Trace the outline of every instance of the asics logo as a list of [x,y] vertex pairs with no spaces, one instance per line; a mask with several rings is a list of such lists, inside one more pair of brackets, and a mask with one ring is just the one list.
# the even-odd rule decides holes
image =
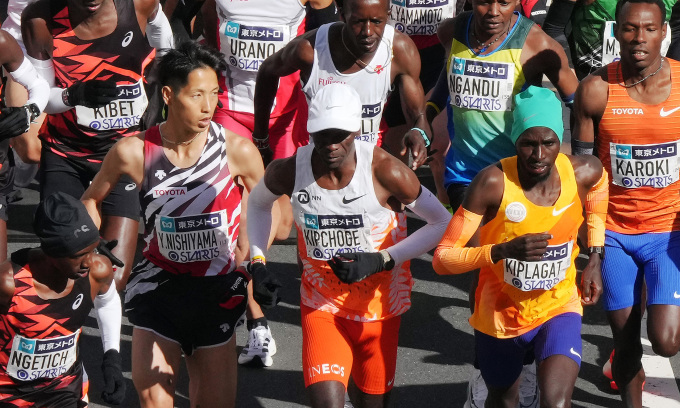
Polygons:
[[126,191],[130,191],[134,190],[137,186],[136,183],[131,183],[127,185],[126,184],[125,189]]
[[349,199],[346,198],[346,196],[343,197],[342,202],[344,204],[348,204],[361,198],[365,196],[367,194],[365,194],[363,195]]
[[578,357],[580,358],[578,359],[581,359],[581,355],[572,348],[574,347],[571,347],[569,351],[570,351],[570,353]]
[[81,305],[83,298],[84,297],[82,293],[78,295],[72,306],[72,309],[75,310]]
[[124,47],[127,47],[131,42],[133,38],[133,33],[134,32],[131,31],[127,32],[121,44],[123,48]]
[[680,299],[680,295],[676,290],[673,295],[675,299]]
[[679,110],[680,110],[680,106],[678,107],[677,107],[668,111],[664,111],[666,110],[662,107],[659,114],[662,117],[666,117]]
[[573,201],[572,203],[566,206],[559,210],[558,210],[555,208],[553,208],[552,213],[553,216],[558,216],[561,214],[574,204]]

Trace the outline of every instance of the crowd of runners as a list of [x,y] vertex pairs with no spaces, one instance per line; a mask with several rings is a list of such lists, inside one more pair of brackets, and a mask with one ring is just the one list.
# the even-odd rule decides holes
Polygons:
[[[395,378],[401,316],[411,307],[410,260],[434,249],[432,268],[438,274],[474,273],[469,294],[475,353],[470,359],[488,396],[481,402],[470,396],[469,406],[516,408],[523,398],[519,384],[535,372],[535,407],[569,407],[581,364],[583,308],[601,302],[611,327],[613,350],[606,370],[625,407],[641,408],[645,380],[640,339],[642,316],[647,313],[647,334],[655,353],[669,358],[680,350],[680,61],[680,6],[672,0],[255,0],[8,0],[0,36],[0,61],[4,74],[0,123],[0,407],[85,407],[92,391],[113,405],[135,391],[142,407],[173,407],[180,367],[187,364],[191,407],[235,407],[238,364],[272,366],[277,347],[264,313],[279,302],[280,277],[267,252],[272,242],[288,238],[295,226],[301,284],[302,376],[313,408],[388,407]],[[32,225],[41,245],[7,255],[7,207],[34,176],[41,194]],[[101,334],[104,390],[90,389],[79,340],[87,316],[94,307]],[[120,348],[122,312],[132,324],[132,390],[126,388]],[[421,184],[414,170],[427,164],[437,187],[431,192]],[[235,330],[246,323],[247,344],[237,353]],[[425,223],[407,234],[407,211]],[[588,260],[578,272],[575,261],[581,252]],[[571,146],[564,146],[565,127],[571,130]]]

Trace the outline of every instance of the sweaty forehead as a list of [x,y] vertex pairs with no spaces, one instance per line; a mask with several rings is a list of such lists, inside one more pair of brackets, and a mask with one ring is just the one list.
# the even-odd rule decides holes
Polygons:
[[373,8],[382,9],[387,13],[389,9],[389,0],[344,0],[344,12],[346,16],[356,12],[365,10],[369,8]]
[[641,18],[647,19],[651,17],[654,21],[663,23],[666,20],[660,7],[654,3],[635,3],[627,2],[621,7],[618,19],[620,24],[624,24],[628,22],[638,23]]

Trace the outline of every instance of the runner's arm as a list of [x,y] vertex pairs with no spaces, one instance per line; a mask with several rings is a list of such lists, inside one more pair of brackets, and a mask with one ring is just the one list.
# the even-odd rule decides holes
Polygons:
[[574,124],[572,131],[572,155],[594,154],[594,144],[598,125],[606,107],[608,95],[608,84],[602,77],[604,70],[599,70],[584,79],[579,85],[576,92],[573,112]]
[[142,134],[121,139],[110,150],[105,157],[102,166],[81,198],[90,216],[93,220],[98,228],[101,228],[101,217],[100,206],[102,202],[116,185],[120,177],[124,174],[128,174],[138,186],[141,186],[144,174],[144,149],[143,132]]
[[148,39],[149,45],[155,48],[159,56],[164,54],[168,50],[174,48],[174,43],[173,32],[168,18],[162,10],[162,6],[158,4],[155,10],[148,19],[146,30],[146,34]]
[[305,31],[310,31],[319,27],[324,24],[334,22],[339,20],[339,10],[334,0],[308,0],[306,4],[307,12],[305,23]]
[[15,289],[14,278],[14,268],[11,261],[9,259],[4,262],[0,263],[0,314],[5,314],[10,306]]
[[24,55],[19,45],[13,37],[5,31],[0,31],[0,61],[13,80],[23,86],[28,92],[28,100],[25,105],[35,104],[41,112],[44,110],[48,100],[50,90],[49,85],[37,72],[31,63]]
[[400,155],[404,156],[410,148],[413,159],[412,170],[416,169],[426,162],[428,153],[427,149],[433,137],[429,124],[425,115],[425,105],[423,88],[419,78],[421,66],[418,51],[412,40],[408,36],[395,31],[394,54],[394,63],[400,72],[397,78],[401,99],[401,107],[407,124],[411,127],[402,138],[402,148]]

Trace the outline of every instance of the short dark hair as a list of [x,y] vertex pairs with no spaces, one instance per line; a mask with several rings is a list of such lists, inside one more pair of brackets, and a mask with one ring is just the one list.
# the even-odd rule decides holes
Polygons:
[[213,48],[199,43],[195,41],[187,41],[182,43],[175,49],[169,50],[161,59],[159,65],[159,81],[162,86],[169,86],[175,91],[182,88],[187,84],[189,74],[196,69],[201,68],[209,68],[213,70],[218,74],[225,69],[224,55]]
[[615,19],[617,24],[621,24],[619,20],[621,11],[624,5],[628,3],[643,3],[657,5],[661,11],[662,17],[662,22],[666,22],[666,6],[662,0],[621,0],[617,2],[615,13]]
[[[361,0],[336,0],[336,4],[337,4],[340,10],[341,15],[346,17],[350,11],[351,7],[351,3]],[[386,9],[389,15],[390,4],[391,4],[390,0],[379,0],[381,1],[385,1],[386,5]]]

